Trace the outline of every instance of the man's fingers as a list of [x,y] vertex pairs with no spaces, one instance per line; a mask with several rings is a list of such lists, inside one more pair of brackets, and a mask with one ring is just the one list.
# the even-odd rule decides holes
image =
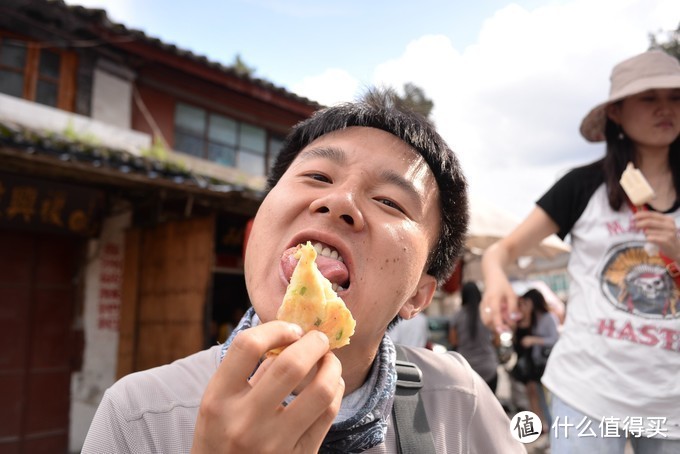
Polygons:
[[301,452],[317,452],[324,438],[331,426],[340,408],[341,403],[345,388],[344,382],[341,377],[342,369],[340,362],[335,355],[329,352],[319,361],[318,372],[315,378],[291,404],[287,410],[292,412],[296,419],[301,418],[300,426],[309,428],[300,436],[299,447],[304,448]]
[[337,396],[338,390],[344,391],[344,383],[341,378],[342,370],[341,363],[333,353],[328,352],[318,361],[316,373],[313,378],[287,408],[292,412],[298,412],[309,420],[309,424],[320,416],[333,402]]
[[277,347],[288,345],[300,339],[302,335],[301,327],[290,323],[279,321],[273,321],[243,331],[238,333],[227,350],[224,358],[212,380],[221,390],[247,386],[249,378],[266,352]]
[[278,405],[301,384],[304,378],[308,376],[318,362],[329,349],[329,342],[327,336],[320,331],[312,330],[296,342],[290,345],[277,356],[270,364],[266,373],[260,376],[253,388],[257,390],[254,396],[255,401],[264,406],[271,405]]
[[259,382],[259,380],[267,371],[276,357],[268,357],[263,360],[260,364],[254,374],[250,377],[249,382],[250,386],[253,387]]

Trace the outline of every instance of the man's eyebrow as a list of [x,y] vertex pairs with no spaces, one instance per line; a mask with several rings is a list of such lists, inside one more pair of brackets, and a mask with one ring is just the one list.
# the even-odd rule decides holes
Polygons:
[[386,183],[394,185],[403,190],[412,201],[420,206],[422,203],[422,194],[420,193],[412,182],[400,175],[390,170],[385,170],[380,173],[380,179]]
[[338,164],[346,164],[346,156],[345,152],[341,149],[336,147],[328,146],[324,146],[322,147],[318,147],[312,148],[305,150],[300,153],[299,157],[301,161],[305,161],[310,159],[319,158],[328,159]]
[[[390,170],[384,170],[380,173],[379,180],[397,187],[404,191],[413,202],[419,205],[422,205],[421,194],[413,183],[401,175]],[[330,146],[323,146],[305,150],[299,154],[299,159],[302,161],[318,158],[328,159],[340,165],[347,163],[347,157],[345,153],[341,148]]]

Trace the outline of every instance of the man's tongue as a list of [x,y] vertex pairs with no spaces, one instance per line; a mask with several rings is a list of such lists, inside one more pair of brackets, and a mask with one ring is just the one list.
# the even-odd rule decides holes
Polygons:
[[[317,255],[316,262],[317,267],[323,276],[333,283],[342,284],[349,280],[349,273],[344,263],[337,260],[319,255]],[[293,256],[297,248],[291,248],[285,251],[281,259],[281,264],[285,277],[289,283],[298,260]]]

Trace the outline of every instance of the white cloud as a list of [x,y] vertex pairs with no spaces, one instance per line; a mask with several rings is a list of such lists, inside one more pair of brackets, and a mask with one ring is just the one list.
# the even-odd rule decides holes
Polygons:
[[[512,4],[498,11],[484,22],[476,43],[464,49],[455,49],[448,37],[443,35],[424,36],[410,43],[399,58],[377,64],[371,84],[401,87],[406,82],[412,82],[424,89],[435,105],[433,117],[442,134],[460,157],[474,194],[507,208],[522,217],[530,211],[535,200],[567,169],[596,159],[603,155],[603,146],[586,143],[578,133],[579,122],[589,109],[606,98],[609,88],[609,74],[614,63],[647,49],[649,33],[676,28],[680,12],[680,3],[675,0],[574,0],[554,3],[531,10]],[[352,76],[342,70],[330,70],[319,76],[306,79],[295,89],[323,102],[352,99],[360,83],[352,81]]]
[[360,87],[360,82],[346,71],[341,69],[331,68],[326,70],[321,75],[305,77],[301,82],[292,86],[291,90],[296,93],[314,100],[324,105],[330,106],[339,102],[354,100]]

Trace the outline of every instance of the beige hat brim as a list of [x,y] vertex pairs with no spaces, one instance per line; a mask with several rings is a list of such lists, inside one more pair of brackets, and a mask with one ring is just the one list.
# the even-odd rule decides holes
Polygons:
[[599,142],[605,140],[606,110],[608,105],[621,100],[627,97],[652,89],[657,89],[680,88],[680,75],[666,75],[646,78],[635,81],[627,85],[621,90],[615,93],[611,93],[609,99],[593,108],[585,117],[582,122],[580,127],[580,131],[584,138],[590,142]]

